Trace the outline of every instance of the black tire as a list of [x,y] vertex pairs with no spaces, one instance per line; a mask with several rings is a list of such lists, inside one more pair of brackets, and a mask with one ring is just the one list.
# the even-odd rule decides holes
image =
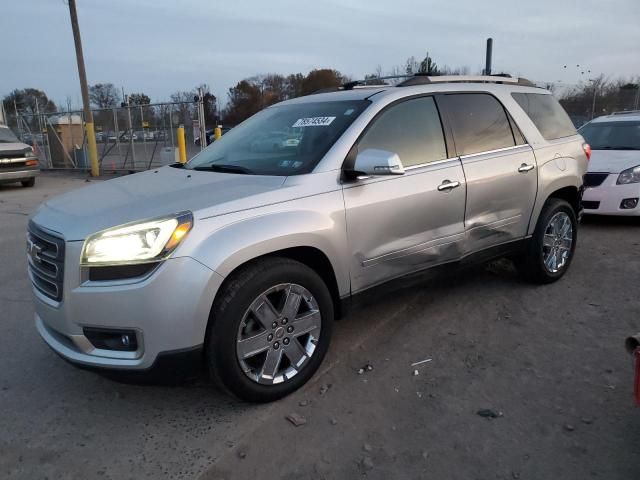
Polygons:
[[35,184],[35,177],[31,177],[30,179],[21,181],[21,185],[26,188],[31,187],[33,187]]
[[[540,284],[546,284],[554,282],[561,278],[565,274],[569,267],[573,258],[577,242],[577,228],[578,224],[576,214],[574,210],[569,203],[564,200],[555,198],[551,198],[547,202],[540,213],[533,236],[528,241],[526,245],[524,254],[517,259],[515,263],[519,272],[524,279],[530,282]],[[562,267],[555,272],[550,271],[545,265],[544,260],[545,247],[543,245],[545,234],[552,218],[557,214],[562,212],[566,213],[571,222],[572,230],[572,242],[567,259]]]
[[[274,257],[257,260],[242,267],[226,280],[215,300],[210,316],[205,347],[206,366],[214,382],[228,392],[243,400],[251,402],[270,402],[286,396],[302,386],[311,378],[322,362],[330,342],[334,311],[331,295],[325,283],[317,273],[302,263],[286,258]],[[281,383],[268,385],[261,384],[249,378],[242,369],[236,351],[237,336],[243,316],[253,301],[261,294],[272,287],[284,283],[294,283],[307,289],[315,299],[319,308],[322,322],[318,340],[314,352],[297,374]]]

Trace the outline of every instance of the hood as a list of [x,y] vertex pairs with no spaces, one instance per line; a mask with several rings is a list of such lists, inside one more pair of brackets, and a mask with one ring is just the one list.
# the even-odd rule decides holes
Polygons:
[[593,150],[591,158],[588,165],[588,172],[598,172],[619,173],[627,169],[640,165],[640,151],[636,150]]
[[24,143],[20,142],[9,142],[11,143],[0,142],[0,158],[7,156],[13,157],[25,154],[27,150],[31,150],[33,148],[28,145]]
[[39,225],[62,235],[67,241],[82,240],[92,233],[126,223],[191,210],[196,220],[200,217],[197,212],[206,208],[206,216],[213,216],[263,205],[266,201],[265,197],[268,192],[280,189],[286,177],[246,175],[187,170],[170,167],[164,167],[157,170],[143,172],[93,184],[50,199],[39,208],[33,217],[33,221]]

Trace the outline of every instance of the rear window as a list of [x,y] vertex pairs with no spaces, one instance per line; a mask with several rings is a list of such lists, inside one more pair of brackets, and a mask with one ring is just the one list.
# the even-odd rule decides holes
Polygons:
[[455,144],[458,155],[466,155],[515,146],[514,137],[504,108],[496,98],[488,94],[472,94],[450,94],[443,97],[444,107],[451,122]]
[[549,94],[519,93],[512,93],[512,97],[527,114],[546,140],[551,140],[569,136],[575,135],[576,131],[569,117],[565,111],[555,98]]
[[611,122],[596,122],[588,123],[580,129],[580,132],[593,150],[640,150],[640,121],[613,121]]

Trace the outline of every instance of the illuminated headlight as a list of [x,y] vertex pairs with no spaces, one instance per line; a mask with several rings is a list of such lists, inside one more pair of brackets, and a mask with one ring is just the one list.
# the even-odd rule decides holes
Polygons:
[[81,259],[81,266],[100,266],[147,263],[165,259],[174,251],[190,230],[193,224],[193,217],[190,211],[176,215],[123,225],[105,230],[89,236],[84,243]]
[[616,183],[619,185],[624,184],[640,183],[640,165],[623,171],[620,173]]

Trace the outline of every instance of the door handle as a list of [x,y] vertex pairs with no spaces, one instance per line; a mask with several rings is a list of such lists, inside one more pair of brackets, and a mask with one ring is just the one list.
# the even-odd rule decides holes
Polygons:
[[518,168],[518,172],[523,173],[525,173],[534,169],[536,167],[533,165],[531,165],[524,163]]
[[449,191],[460,186],[460,182],[456,181],[452,182],[448,180],[445,180],[442,184],[437,187],[438,191]]

